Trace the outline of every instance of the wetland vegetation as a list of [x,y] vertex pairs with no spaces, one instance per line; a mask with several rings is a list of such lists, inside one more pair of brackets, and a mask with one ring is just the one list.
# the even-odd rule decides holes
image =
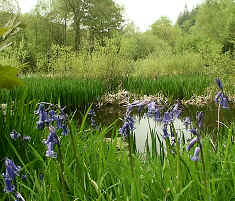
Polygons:
[[88,0],[40,1],[31,13],[19,14],[12,0],[0,0],[0,28],[0,57],[0,160],[0,200],[7,201],[15,200],[22,201],[73,201],[77,200],[88,201],[129,201],[175,201],[180,200],[235,201],[235,76],[234,43],[235,3],[231,0],[207,0],[190,11],[186,9],[179,16],[175,25],[166,17],[160,17],[146,32],[140,32],[132,23],[124,24],[123,9],[112,0]]

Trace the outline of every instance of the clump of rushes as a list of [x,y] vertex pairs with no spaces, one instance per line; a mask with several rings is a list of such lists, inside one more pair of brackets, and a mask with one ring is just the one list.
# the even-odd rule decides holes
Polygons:
[[[39,108],[35,112],[36,115],[39,115],[39,121],[35,122],[37,123],[37,128],[41,130],[43,130],[47,126],[49,130],[49,134],[47,140],[43,140],[43,141],[47,146],[48,150],[46,152],[46,157],[53,158],[57,158],[57,154],[54,150],[55,145],[57,145],[58,149],[58,153],[59,157],[58,158],[60,169],[60,177],[62,185],[63,195],[63,200],[66,201],[67,199],[65,187],[65,185],[67,186],[65,182],[64,173],[64,167],[62,155],[61,147],[57,134],[58,131],[62,131],[61,134],[65,136],[67,136],[69,132],[66,123],[68,116],[68,115],[64,113],[65,106],[64,108],[62,108],[58,105],[51,104],[51,103],[42,102],[39,104]],[[45,105],[49,106],[45,110]],[[60,114],[56,114],[57,111]]]
[[15,190],[16,189],[14,183],[15,185],[16,176],[19,176],[19,172],[21,169],[21,167],[20,166],[16,166],[14,162],[8,158],[5,158],[5,173],[2,174],[3,178],[4,178],[5,186],[4,191],[7,193],[13,193],[16,199],[16,201],[25,201],[23,197],[20,193]]
[[217,121],[217,134],[219,137],[220,123],[221,123],[220,120],[220,111],[222,107],[222,109],[226,109],[230,108],[228,106],[228,98],[225,94],[224,92],[222,83],[220,79],[218,78],[216,78],[216,83],[218,87],[220,90],[216,95],[214,101],[218,104]]

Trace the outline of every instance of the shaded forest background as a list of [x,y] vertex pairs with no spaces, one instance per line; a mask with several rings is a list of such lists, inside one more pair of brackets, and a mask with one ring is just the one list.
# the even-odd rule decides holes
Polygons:
[[235,37],[235,3],[231,0],[207,0],[190,11],[186,8],[178,17],[177,21],[174,25],[168,18],[164,16],[154,22],[149,30],[142,32],[138,31],[134,24],[126,22],[123,17],[123,9],[112,0],[39,0],[35,8],[29,13],[17,14],[17,4],[12,0],[0,0],[0,27],[4,27],[9,20],[17,16],[20,30],[10,38],[12,44],[0,52],[0,63],[4,65],[8,64],[20,68],[21,73],[65,73],[75,75],[79,77],[104,77],[108,79],[121,76],[144,76],[154,78],[163,74],[179,74],[197,72],[232,78],[235,77],[234,49]]

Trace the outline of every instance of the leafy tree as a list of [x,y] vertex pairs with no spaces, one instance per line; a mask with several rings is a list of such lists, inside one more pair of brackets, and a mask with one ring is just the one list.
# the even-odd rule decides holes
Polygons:
[[[22,83],[17,77],[18,72],[19,74],[19,69],[9,66],[4,66],[0,64],[0,89],[5,88],[9,88],[13,87],[17,85],[21,85]],[[17,33],[20,29],[19,27],[20,23],[21,22],[17,22],[16,17],[14,19],[9,21],[4,28],[0,28],[0,51],[12,44],[8,40],[11,36]]]

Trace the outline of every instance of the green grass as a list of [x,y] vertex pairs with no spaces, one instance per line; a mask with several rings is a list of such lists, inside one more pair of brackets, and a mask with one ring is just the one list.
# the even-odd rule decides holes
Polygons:
[[[26,181],[17,180],[17,190],[21,184],[21,192],[26,201],[33,201],[37,200],[44,201],[64,201],[63,191],[66,192],[67,201],[76,200],[101,200],[114,201],[133,200],[137,201],[141,200],[152,201],[160,200],[165,201],[211,200],[215,201],[228,200],[233,200],[235,196],[235,145],[231,140],[235,135],[234,131],[235,125],[231,125],[229,129],[221,129],[218,149],[216,153],[212,150],[208,135],[202,138],[206,171],[206,189],[203,183],[203,174],[201,161],[195,163],[189,159],[193,151],[185,152],[185,145],[181,148],[179,157],[173,154],[163,155],[163,152],[159,155],[154,152],[145,156],[137,153],[132,155],[134,167],[134,178],[131,172],[128,150],[124,149],[119,150],[116,148],[117,142],[118,131],[114,125],[94,130],[89,128],[84,117],[84,123],[77,127],[75,121],[71,122],[70,127],[71,131],[70,135],[60,139],[63,159],[65,184],[63,189],[60,178],[60,159],[51,159],[45,157],[46,146],[42,143],[42,139],[47,138],[48,132],[46,128],[43,132],[36,129],[35,127],[37,119],[32,112],[36,109],[36,101],[26,104],[22,100],[14,104],[7,112],[6,116],[0,115],[1,144],[1,157],[6,156],[14,160],[16,164],[22,166],[21,174],[28,174]],[[32,140],[28,143],[24,143],[10,139],[9,133],[13,128],[20,132],[31,136]],[[10,195],[3,193],[4,185],[3,180],[1,177],[0,182],[0,194],[1,200],[11,200]],[[113,130],[113,142],[109,143],[105,142],[105,134]],[[1,174],[4,170],[5,166],[1,163]],[[44,179],[40,181],[40,174],[43,174]],[[58,152],[57,147],[54,151]]]

